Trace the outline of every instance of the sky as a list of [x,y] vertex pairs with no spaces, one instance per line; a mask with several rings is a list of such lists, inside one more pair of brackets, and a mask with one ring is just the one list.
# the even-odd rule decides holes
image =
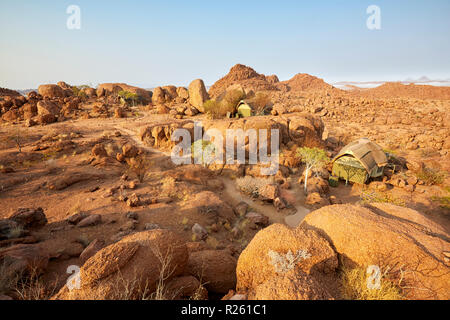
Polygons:
[[[240,0],[214,1],[186,0],[182,1],[46,0],[0,0],[0,86],[15,89],[37,88],[39,84],[65,81],[73,85],[89,84],[93,86],[105,82],[122,82],[146,88],[169,84],[187,86],[192,79],[202,78],[208,86],[223,76],[237,63],[245,64],[266,75],[275,74],[282,80],[287,80],[298,73],[308,73],[319,77],[330,83],[341,81],[401,80],[426,76],[432,79],[450,79],[450,0],[325,0],[321,1],[301,0]],[[370,30],[365,22],[372,15],[365,12],[371,4],[380,7],[380,30]],[[66,24],[71,15],[65,11],[71,4],[80,7],[80,29],[69,29]]]

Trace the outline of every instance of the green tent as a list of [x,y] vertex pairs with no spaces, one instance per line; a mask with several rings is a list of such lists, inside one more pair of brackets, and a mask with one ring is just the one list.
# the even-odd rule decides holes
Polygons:
[[362,138],[345,146],[332,161],[333,165],[332,171],[332,175],[351,182],[362,184],[366,183],[371,178],[379,177],[383,175],[383,170],[388,161],[386,155],[380,146],[366,138]]

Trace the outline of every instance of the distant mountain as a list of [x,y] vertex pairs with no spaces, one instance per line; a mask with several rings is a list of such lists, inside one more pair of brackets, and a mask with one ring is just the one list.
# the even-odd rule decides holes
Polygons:
[[32,91],[36,91],[36,92],[39,90],[35,89],[25,89],[21,90],[16,90],[16,91],[25,96],[30,92]]
[[417,79],[409,78],[402,81],[364,81],[360,82],[356,81],[343,81],[332,83],[332,85],[338,88],[346,90],[351,90],[356,88],[353,87],[362,88],[373,88],[377,87],[386,83],[398,83],[407,85],[410,84],[425,84],[435,86],[441,86],[446,87],[450,86],[450,79],[441,80],[437,79],[431,79],[425,76],[423,76]]

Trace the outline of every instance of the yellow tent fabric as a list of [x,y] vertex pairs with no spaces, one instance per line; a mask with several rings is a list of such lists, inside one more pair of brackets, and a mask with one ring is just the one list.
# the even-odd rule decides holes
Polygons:
[[361,162],[361,163],[367,171],[369,173],[371,173],[374,167],[381,167],[385,166],[388,162],[386,155],[380,146],[366,138],[362,138],[352,142],[344,147],[339,153],[333,160],[333,162],[345,155],[352,155]]
[[237,109],[237,113],[242,117],[248,117],[252,115],[252,110],[250,106],[243,100],[238,104]]

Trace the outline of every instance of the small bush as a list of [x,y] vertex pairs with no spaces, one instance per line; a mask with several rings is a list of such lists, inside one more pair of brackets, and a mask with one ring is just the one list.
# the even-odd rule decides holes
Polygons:
[[245,93],[240,90],[230,90],[225,93],[222,98],[216,99],[207,100],[203,105],[206,114],[212,119],[220,119],[225,117],[229,111],[231,113],[236,113],[236,108],[238,104],[241,100],[245,99]]
[[234,89],[235,90],[230,90],[226,92],[224,97],[222,101],[221,101],[225,106],[225,108],[231,109],[235,109],[239,102],[244,99],[246,97],[244,92],[240,90]]
[[269,184],[273,183],[273,178],[257,178],[249,176],[244,176],[246,177],[238,178],[236,180],[236,184],[239,190],[245,193],[254,197],[258,197],[259,195],[260,190],[265,186]]
[[140,98],[138,94],[123,90],[122,90],[118,92],[118,95],[121,99],[122,104],[125,104],[134,106],[139,102]]
[[90,87],[86,85],[82,85],[80,86],[74,86],[72,87],[72,91],[74,95],[75,96],[83,98],[87,98],[87,94],[85,93],[83,89],[88,88]]
[[271,260],[270,263],[274,268],[277,273],[285,273],[291,270],[295,269],[296,265],[301,261],[309,258],[312,256],[305,250],[298,250],[295,254],[290,250],[285,254],[279,253],[270,249],[267,254]]
[[446,176],[445,173],[440,171],[436,169],[426,167],[416,173],[416,177],[420,180],[424,182],[428,185],[437,185],[442,184]]
[[195,162],[199,162],[205,167],[209,167],[210,163],[211,165],[214,160],[215,150],[215,145],[209,141],[200,139],[191,144],[191,152],[192,158],[197,161]]
[[227,112],[234,112],[235,105],[234,107],[231,105],[222,101],[218,101],[213,99],[206,101],[203,106],[204,109],[209,118],[214,119],[219,119],[224,118],[227,114]]
[[251,99],[250,103],[252,107],[255,114],[256,115],[265,115],[268,109],[271,105],[272,104],[270,98],[267,94],[261,92],[257,92],[254,98]]

